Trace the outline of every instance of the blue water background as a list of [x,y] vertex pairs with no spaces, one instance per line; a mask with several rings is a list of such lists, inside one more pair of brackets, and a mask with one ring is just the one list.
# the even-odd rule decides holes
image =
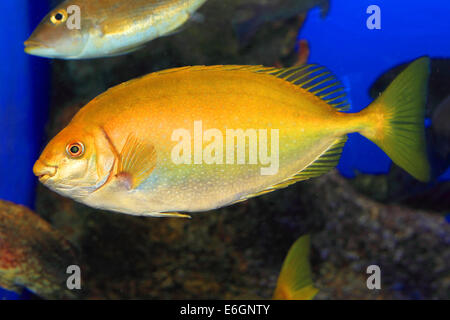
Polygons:
[[[32,172],[32,166],[38,155],[44,140],[44,128],[47,118],[49,95],[49,61],[25,55],[23,43],[30,34],[32,30],[49,10],[47,0],[0,0],[0,59],[1,63],[0,70],[0,126],[1,130],[0,139],[0,199],[12,201],[33,208],[34,204],[36,180]],[[0,289],[0,299],[17,299],[20,295]]]
[[[324,65],[331,69],[347,88],[351,102],[351,112],[357,112],[369,105],[372,100],[369,96],[369,90],[377,78],[394,67],[426,55],[434,58],[450,56],[450,1],[396,0],[331,0],[330,12],[326,18],[322,19],[320,10],[316,9],[310,12],[304,26],[300,31],[299,38],[308,40],[311,54],[308,62]],[[357,172],[380,174],[388,172],[392,162],[383,151],[359,134],[350,134],[338,167],[343,176],[354,177]],[[369,30],[365,24],[369,16],[366,9],[371,5],[378,5],[381,10],[381,30]],[[439,179],[444,180],[450,179],[450,169]]]

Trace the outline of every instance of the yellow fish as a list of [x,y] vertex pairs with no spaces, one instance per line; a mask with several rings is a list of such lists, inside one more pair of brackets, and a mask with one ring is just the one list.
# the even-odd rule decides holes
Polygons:
[[273,297],[274,300],[312,300],[319,291],[313,285],[309,260],[310,244],[310,239],[309,234],[301,237],[292,245],[284,262],[281,270]]
[[358,132],[375,143],[390,156],[395,163],[421,181],[429,180],[430,170],[425,150],[424,123],[425,104],[429,69],[429,58],[421,58],[414,62],[394,80],[385,92],[363,111],[352,114],[340,112],[348,107],[342,84],[323,67],[311,65],[282,69],[253,66],[204,66],[177,68],[155,73],[122,84],[107,91],[83,107],[66,128],[51,140],[34,166],[34,172],[44,184],[54,191],[96,208],[136,215],[163,216],[184,216],[173,212],[199,212],[219,208],[288,186],[296,182],[323,175],[337,165],[348,133]]
[[114,56],[127,53],[138,49],[151,40],[173,33],[191,17],[197,9],[207,1],[205,0],[78,0],[66,0],[48,14],[43,20],[25,43],[25,52],[30,54],[49,58],[72,59],[81,59]]

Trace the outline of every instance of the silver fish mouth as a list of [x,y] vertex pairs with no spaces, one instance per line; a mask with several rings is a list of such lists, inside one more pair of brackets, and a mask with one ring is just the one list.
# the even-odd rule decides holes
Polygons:
[[28,54],[41,57],[48,58],[56,58],[58,57],[58,53],[52,48],[38,41],[32,40],[28,40],[24,42],[25,47],[24,51]]
[[32,40],[28,40],[24,42],[25,50],[30,50],[38,48],[49,48],[49,47],[42,43],[37,41]]

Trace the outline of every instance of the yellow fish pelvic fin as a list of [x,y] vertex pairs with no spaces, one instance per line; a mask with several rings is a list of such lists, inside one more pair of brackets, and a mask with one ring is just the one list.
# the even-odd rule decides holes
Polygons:
[[178,213],[176,212],[168,212],[166,213],[154,213],[142,214],[142,216],[156,217],[161,218],[175,218],[188,219],[192,219],[192,217],[190,215]]

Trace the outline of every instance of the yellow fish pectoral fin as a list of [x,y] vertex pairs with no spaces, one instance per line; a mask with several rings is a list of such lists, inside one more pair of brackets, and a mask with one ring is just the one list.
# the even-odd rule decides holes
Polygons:
[[274,300],[312,300],[318,291],[313,285],[310,265],[309,261],[310,243],[310,239],[308,235],[306,235],[299,238],[291,247],[283,264],[273,297]]
[[143,181],[147,179],[156,166],[156,152],[154,146],[141,141],[132,135],[129,135],[123,148],[119,156],[118,168],[116,177],[120,179],[124,182],[128,189],[136,189]]

